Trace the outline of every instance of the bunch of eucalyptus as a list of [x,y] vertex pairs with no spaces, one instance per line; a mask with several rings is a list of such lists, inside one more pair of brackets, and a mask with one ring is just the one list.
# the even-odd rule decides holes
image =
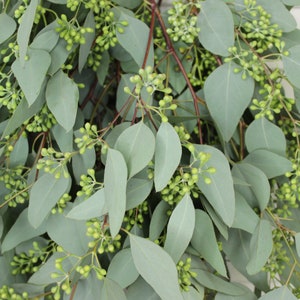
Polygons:
[[[0,295],[0,299],[105,300],[131,300],[236,299],[255,300],[282,299],[293,300],[300,296],[300,59],[300,32],[290,11],[300,0],[173,0],[169,9],[161,11],[162,0],[3,0],[0,5]],[[228,265],[233,265],[254,286],[253,290],[232,280]]]

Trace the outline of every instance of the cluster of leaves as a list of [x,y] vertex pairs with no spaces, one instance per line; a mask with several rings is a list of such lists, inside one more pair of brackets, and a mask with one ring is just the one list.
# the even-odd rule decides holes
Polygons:
[[[300,43],[300,32],[290,11],[294,5],[300,5],[300,0],[176,0],[166,12],[160,12],[161,1],[131,0],[8,0],[1,3],[0,29],[0,271],[0,299],[107,299],[111,300],[170,299],[297,299],[300,285],[300,215],[299,211],[300,179]],[[227,267],[228,261],[254,285],[255,291],[232,281]]]

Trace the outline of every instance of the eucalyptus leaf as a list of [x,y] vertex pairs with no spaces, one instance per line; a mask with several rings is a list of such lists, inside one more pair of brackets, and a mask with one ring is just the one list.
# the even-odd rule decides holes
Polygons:
[[126,205],[126,196],[127,176],[127,172],[128,174],[126,163],[122,154],[118,151],[113,149],[109,149],[108,151],[105,171],[104,176],[104,188],[105,202],[108,209],[110,229],[111,234],[113,237],[117,235],[120,229],[123,219],[125,213]]
[[300,258],[300,234],[299,232],[295,234],[295,235],[296,250],[298,255]]
[[300,45],[296,45],[298,46],[294,46],[289,49],[288,48],[289,55],[285,56],[282,57],[283,64],[284,70],[288,79],[295,87],[300,88],[300,78],[299,74],[300,68]]
[[126,297],[126,296],[122,288],[114,281],[107,277],[104,280],[102,288],[100,294],[100,298],[104,300],[127,300]]
[[204,211],[197,209],[195,212],[195,226],[193,234],[191,241],[191,245],[196,249],[203,258],[223,276],[227,277],[227,273],[223,259],[219,249],[214,230],[213,223],[209,217]]
[[128,300],[138,300],[142,299],[153,300],[161,300],[161,299],[150,285],[140,276],[127,290],[126,295]]
[[159,246],[152,242],[146,239],[130,234],[130,242],[133,259],[135,266],[139,273],[152,287],[161,298],[163,300],[167,300],[172,299],[176,300],[178,299],[182,300],[183,298],[180,292],[178,284],[177,271],[176,266],[173,261],[171,257]]
[[272,235],[272,228],[270,222],[266,220],[260,220],[256,227],[252,237],[251,236],[250,249],[250,259],[246,267],[249,274],[252,275],[259,272],[263,266],[264,266],[272,251],[273,246]]
[[156,136],[155,149],[155,154],[154,177],[154,182],[156,191],[161,191],[168,183],[173,174],[177,168],[180,162],[182,151],[180,140],[178,135],[175,130],[173,126],[166,122],[162,122],[160,126]]
[[194,230],[195,226],[195,211],[192,200],[188,194],[186,194],[173,211],[168,223],[167,230],[167,234],[164,246],[164,248],[169,254],[171,256],[175,263],[177,263],[185,251],[192,238]]
[[[127,165],[128,171],[128,178],[130,178],[145,168],[152,158],[154,153],[155,145],[155,138],[152,132],[143,122],[140,122],[131,126],[123,131],[118,138],[114,146],[115,149],[121,152],[125,159]],[[148,143],[144,143],[145,140]]]
[[3,13],[0,14],[0,26],[1,30],[0,35],[0,44],[7,40],[15,31],[17,26],[16,27],[16,23],[13,18],[10,17],[10,16],[3,12]]
[[62,196],[65,193],[69,190],[71,181],[70,178],[66,178],[62,176],[58,179],[55,178],[53,174],[46,173],[37,180],[34,184],[32,188],[30,193],[30,197],[28,209],[28,218],[30,223],[34,228],[38,228],[46,218],[49,213],[56,203]]
[[211,156],[207,163],[204,164],[203,169],[214,168],[217,170],[214,174],[206,173],[204,174],[211,180],[210,184],[205,183],[205,179],[200,175],[197,184],[199,188],[203,193],[209,202],[215,210],[221,217],[225,224],[231,226],[233,222],[234,218],[235,210],[235,201],[233,185],[233,181],[231,175],[230,168],[227,160],[223,153],[217,149],[213,147],[206,145],[198,145],[194,144],[195,148],[197,152],[202,152],[210,154]]
[[284,285],[284,286],[281,287],[273,290],[271,291],[259,298],[259,300],[271,300],[275,299],[278,300],[295,300],[297,299],[288,288],[288,287]]
[[46,98],[47,104],[50,110],[53,114],[58,122],[67,132],[72,129],[75,122],[78,104],[79,94],[78,88],[74,81],[69,78],[64,72],[60,70],[54,76],[49,79],[46,90]]
[[198,18],[197,26],[200,28],[199,39],[201,44],[208,50],[216,54],[224,56],[229,56],[228,48],[234,45],[234,26],[232,14],[229,8],[223,1],[219,0],[209,0],[201,2],[201,9]]
[[25,164],[27,160],[29,149],[28,141],[27,137],[25,137],[21,135],[15,144],[13,150],[10,155],[10,166],[12,167],[16,167],[21,165],[25,165]]
[[207,105],[213,119],[221,133],[222,136],[225,141],[229,141],[233,134],[243,113],[249,104],[254,91],[254,81],[250,76],[243,80],[240,73],[235,73],[234,70],[238,66],[234,63],[225,63],[213,71],[206,80],[204,86],[204,92]]
[[21,58],[17,58],[12,65],[12,70],[25,96],[29,106],[35,102],[39,95],[49,67],[51,62],[51,58],[48,52],[43,50],[31,49],[28,52],[29,59],[23,62],[22,63]]

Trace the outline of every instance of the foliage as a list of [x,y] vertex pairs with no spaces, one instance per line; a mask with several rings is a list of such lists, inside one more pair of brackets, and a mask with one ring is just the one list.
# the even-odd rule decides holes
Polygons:
[[[300,184],[300,55],[299,32],[290,11],[293,5],[300,5],[299,0],[173,0],[170,10],[160,11],[161,2],[138,0],[6,0],[1,3],[0,26],[0,244],[0,299],[110,299],[122,300],[157,299],[297,299],[300,295],[300,219],[299,206]],[[228,261],[254,285],[255,292],[231,280],[228,268]]]

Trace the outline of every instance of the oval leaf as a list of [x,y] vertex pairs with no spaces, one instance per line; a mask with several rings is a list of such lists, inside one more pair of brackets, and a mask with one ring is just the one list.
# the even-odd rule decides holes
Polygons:
[[287,56],[282,56],[283,65],[286,75],[289,80],[295,87],[300,88],[300,44],[289,49],[289,55]]
[[201,44],[208,50],[216,54],[224,56],[229,56],[228,48],[234,44],[234,26],[233,17],[231,12],[227,5],[223,1],[217,0],[209,0],[201,2],[201,8],[200,12],[198,16],[198,20],[197,24],[200,29],[199,38]]
[[98,296],[100,299],[105,300],[127,300],[126,297],[126,296],[122,288],[117,283],[110,279],[106,277],[103,282],[103,285],[101,290],[100,297]]
[[0,29],[1,27],[0,36],[0,44],[4,42],[6,40],[13,34],[16,29],[17,26],[16,23],[13,18],[12,18],[8,15],[5,13],[1,13],[0,16]]
[[104,190],[106,205],[108,209],[110,228],[110,232],[113,237],[117,235],[121,227],[125,212],[126,204],[126,196],[127,174],[127,169],[125,161],[122,155],[119,151],[113,149],[109,149],[108,151],[104,176]]
[[152,132],[143,122],[140,122],[124,130],[118,138],[115,144],[114,148],[122,153],[125,159],[128,169],[128,178],[130,178],[139,172],[146,167],[152,158],[154,153],[155,143],[155,138]]
[[67,74],[60,70],[52,77],[50,79],[47,85],[46,92],[46,98],[47,104],[50,110],[53,114],[60,125],[67,131],[71,130],[75,122],[77,111],[78,104],[79,94],[78,88],[74,81],[69,78]]
[[38,97],[40,93],[42,86],[44,79],[45,81],[46,74],[51,62],[51,58],[49,53],[43,50],[32,49],[28,51],[29,59],[22,63],[20,58],[17,58],[12,65],[12,70],[24,94],[29,106],[33,104]]
[[249,104],[254,90],[254,81],[250,76],[245,79],[242,79],[241,74],[233,73],[236,66],[234,63],[225,63],[213,71],[206,80],[204,86],[204,91],[206,103],[213,119],[221,133],[224,140],[227,141],[231,138],[242,115]]
[[257,149],[265,149],[276,153],[280,155],[284,156],[286,152],[286,142],[284,134],[280,128],[263,117],[258,119],[253,121],[249,126],[246,131],[245,137],[245,141],[248,151],[251,152]]
[[154,179],[154,182],[156,191],[161,191],[168,183],[174,172],[177,168],[180,162],[182,151],[180,140],[178,135],[175,130],[173,126],[166,122],[162,122],[156,135],[155,154]]
[[179,289],[176,265],[175,264],[172,259],[161,247],[150,241],[146,239],[130,234],[130,242],[133,259],[135,265],[138,271],[143,278],[148,282],[161,298],[163,300],[182,300],[183,298]]
[[221,253],[220,253],[214,230],[214,227],[212,222],[208,215],[204,211],[197,209],[196,212],[196,216],[195,227],[193,235],[191,240],[191,244],[193,248],[197,250],[203,258],[223,276],[227,277],[227,274],[224,262]]
[[215,148],[207,145],[198,145],[194,144],[195,148],[197,152],[202,152],[211,154],[211,156],[207,163],[203,167],[204,170],[212,167],[216,169],[216,173],[212,174],[207,173],[204,175],[211,179],[211,184],[206,184],[203,177],[200,175],[197,184],[199,188],[203,193],[214,209],[219,215],[222,219],[226,225],[231,226],[233,222],[234,218],[235,210],[235,198],[233,186],[233,178],[232,180],[229,164],[226,158],[222,152]]
[[262,170],[266,175],[269,178],[271,178],[282,175],[292,170],[292,163],[288,159],[270,151],[262,149],[258,149],[250,153],[244,160],[244,162],[251,164]]
[[250,259],[246,267],[248,273],[251,275],[258,273],[267,261],[272,251],[273,246],[272,235],[272,227],[270,223],[266,220],[260,220],[256,227],[254,232],[251,238],[250,245]]
[[185,251],[192,237],[195,225],[195,211],[192,200],[188,194],[186,194],[173,211],[168,224],[167,229],[167,234],[164,246],[164,248],[170,255],[173,259],[175,263],[177,263]]
[[33,186],[30,193],[30,197],[28,211],[28,215],[29,221],[33,227],[37,228],[43,221],[47,216],[51,210],[64,193],[69,189],[70,183],[71,178],[64,178],[63,176],[57,179],[51,174],[45,174],[36,181]]
[[281,287],[273,290],[267,293],[258,299],[261,300],[295,300],[297,299],[288,288],[285,284],[284,286]]
[[107,213],[108,212],[105,201],[105,196],[104,189],[100,189],[102,190],[99,190],[86,200],[85,200],[78,205],[71,209],[71,210],[67,215],[68,218],[79,220],[88,220],[92,218],[99,217]]

